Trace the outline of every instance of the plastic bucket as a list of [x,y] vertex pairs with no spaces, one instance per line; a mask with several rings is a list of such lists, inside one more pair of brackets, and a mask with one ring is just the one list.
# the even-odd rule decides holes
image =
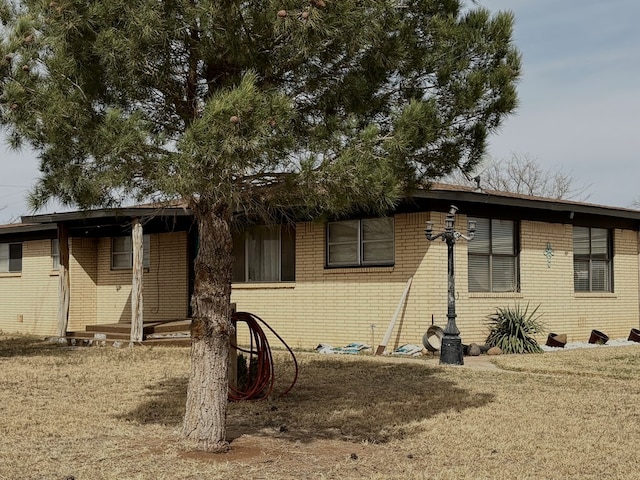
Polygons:
[[629,341],[640,342],[640,329],[632,328],[629,335],[628,339]]
[[589,340],[589,343],[594,344],[606,344],[609,339],[607,335],[600,331],[594,329],[591,333]]
[[554,333],[550,333],[547,338],[546,345],[551,347],[564,348],[567,342],[567,337],[565,334],[559,335]]
[[444,333],[443,329],[440,327],[431,325],[423,336],[422,341],[423,345],[428,351],[432,352],[439,351],[441,347],[441,344]]

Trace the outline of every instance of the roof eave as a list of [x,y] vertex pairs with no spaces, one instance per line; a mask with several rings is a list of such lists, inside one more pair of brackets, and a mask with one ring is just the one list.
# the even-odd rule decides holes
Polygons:
[[522,197],[502,195],[498,192],[454,190],[442,190],[436,188],[428,190],[420,190],[413,193],[412,197],[419,198],[446,201],[456,201],[480,204],[480,203],[521,208],[549,210],[559,212],[571,212],[592,215],[609,216],[640,221],[640,211],[636,210],[569,201],[549,199],[538,197]]
[[184,217],[192,215],[190,209],[179,207],[128,207],[126,208],[100,209],[96,210],[78,211],[28,216],[22,216],[20,220],[24,223],[55,223],[106,218],[129,218],[163,216],[172,216]]

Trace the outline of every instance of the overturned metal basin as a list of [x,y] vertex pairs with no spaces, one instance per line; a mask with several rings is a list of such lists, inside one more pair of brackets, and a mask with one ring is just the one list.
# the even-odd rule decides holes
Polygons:
[[432,352],[439,351],[441,347],[441,344],[444,333],[443,329],[440,327],[431,325],[423,336],[422,341],[423,345],[428,351]]
[[589,343],[594,344],[602,344],[600,345],[606,344],[609,339],[607,335],[600,331],[594,329],[591,333],[589,340]]
[[640,329],[632,328],[629,335],[628,339],[629,341],[640,342]]
[[559,335],[555,333],[549,333],[546,343],[547,346],[559,348],[564,348],[567,342],[567,334],[561,334]]

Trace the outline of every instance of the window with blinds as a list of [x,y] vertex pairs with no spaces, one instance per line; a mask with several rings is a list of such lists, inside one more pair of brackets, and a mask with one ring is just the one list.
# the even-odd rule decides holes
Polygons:
[[612,268],[612,238],[610,229],[574,226],[573,231],[574,275],[574,288],[576,292],[613,292]]
[[468,244],[468,279],[469,292],[515,292],[519,290],[518,253],[517,230],[515,221],[481,218],[475,218],[477,224],[475,236]]
[[394,264],[394,222],[392,217],[381,217],[335,222],[330,222],[327,226],[327,266],[332,267],[386,266]]

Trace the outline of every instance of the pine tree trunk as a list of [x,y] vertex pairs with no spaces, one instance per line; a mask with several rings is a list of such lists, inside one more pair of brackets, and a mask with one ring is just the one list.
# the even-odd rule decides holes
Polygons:
[[192,207],[198,226],[199,243],[195,266],[195,282],[192,300],[193,317],[191,331],[191,368],[188,387],[186,409],[183,426],[183,434],[186,439],[196,443],[201,450],[213,452],[225,451],[229,449],[229,444],[226,439],[226,417],[228,397],[228,371],[229,339],[233,329],[230,308],[232,265],[232,244],[229,226],[229,212],[226,206],[210,206],[202,200]]

